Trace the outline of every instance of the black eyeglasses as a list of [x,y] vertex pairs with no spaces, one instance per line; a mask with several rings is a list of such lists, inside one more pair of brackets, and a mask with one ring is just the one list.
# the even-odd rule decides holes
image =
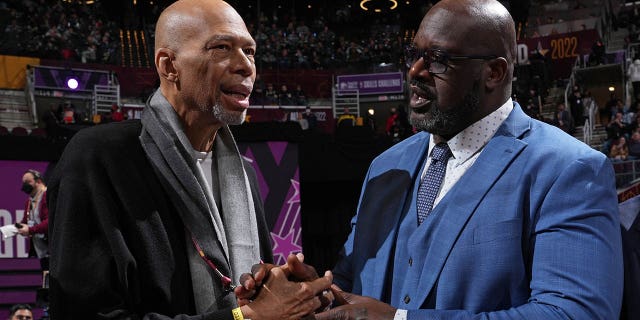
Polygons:
[[422,57],[422,59],[428,72],[432,74],[441,74],[446,72],[448,68],[448,61],[475,59],[484,60],[489,60],[499,58],[495,55],[452,55],[437,49],[420,49],[414,46],[409,46],[405,52],[405,65],[409,68]]

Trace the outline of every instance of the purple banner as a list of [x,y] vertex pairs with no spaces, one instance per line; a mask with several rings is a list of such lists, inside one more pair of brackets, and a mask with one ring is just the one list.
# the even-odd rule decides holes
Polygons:
[[361,95],[383,94],[392,93],[399,93],[403,92],[403,76],[401,72],[394,73],[385,73],[365,74],[347,75],[337,76],[338,88],[340,91],[347,90],[358,90]]
[[78,87],[73,90],[82,91],[92,91],[95,84],[107,86],[109,73],[105,71],[91,70],[65,69],[36,66],[34,70],[34,80],[35,88],[56,89],[69,89],[67,86],[67,80],[74,77],[78,83]]
[[283,264],[290,253],[297,253],[302,251],[301,240],[300,193],[298,159],[298,146],[294,143],[271,141],[273,142],[239,143],[239,150],[252,164],[256,172],[264,205],[268,227],[271,231],[274,259],[277,264]]

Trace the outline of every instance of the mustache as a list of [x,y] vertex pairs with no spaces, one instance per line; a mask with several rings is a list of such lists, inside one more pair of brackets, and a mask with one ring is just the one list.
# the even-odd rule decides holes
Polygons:
[[426,93],[427,97],[425,98],[432,100],[436,100],[437,96],[428,85],[424,82],[414,79],[410,80],[410,85],[416,87],[422,91]]

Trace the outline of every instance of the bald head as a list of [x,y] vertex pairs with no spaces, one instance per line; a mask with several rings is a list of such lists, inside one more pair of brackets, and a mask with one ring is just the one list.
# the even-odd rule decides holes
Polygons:
[[180,0],[175,2],[164,10],[157,21],[155,33],[155,48],[156,52],[160,48],[168,48],[174,50],[178,50],[184,41],[191,39],[194,35],[198,33],[204,24],[209,20],[218,16],[222,12],[232,11],[240,19],[240,17],[230,5],[223,1],[219,0]]
[[[453,30],[457,32],[451,35],[460,47],[465,47],[479,54],[495,55],[506,58],[512,67],[516,56],[516,47],[515,24],[507,9],[500,2],[493,0],[441,0],[429,12],[422,21],[421,27],[435,18],[441,25],[442,30]],[[452,29],[453,25],[458,27]]]

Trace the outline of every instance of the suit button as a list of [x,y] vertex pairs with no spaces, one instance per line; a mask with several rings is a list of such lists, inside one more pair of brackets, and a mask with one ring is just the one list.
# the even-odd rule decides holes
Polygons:
[[410,300],[411,302],[411,297],[410,299],[409,295],[405,295],[404,299],[404,303],[407,304],[409,304]]
[[408,264],[410,265],[408,266],[412,266],[412,262],[413,262],[412,258],[409,258]]

